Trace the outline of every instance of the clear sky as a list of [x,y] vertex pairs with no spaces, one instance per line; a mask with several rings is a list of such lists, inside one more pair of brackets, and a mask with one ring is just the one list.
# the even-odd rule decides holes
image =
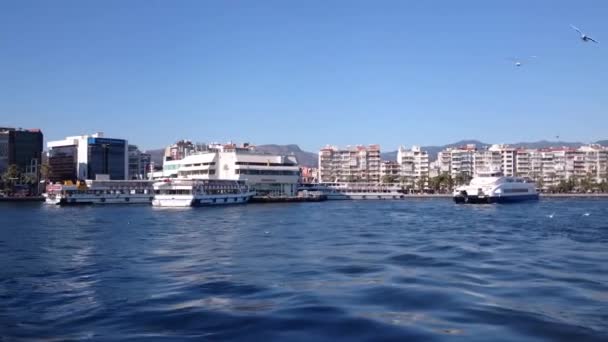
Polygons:
[[[404,144],[436,145],[472,138],[494,143],[555,139],[585,142],[608,138],[608,0],[585,1],[465,1],[332,1],[328,0],[312,1],[209,1],[45,1],[9,0],[0,2],[0,125],[42,128],[47,140],[100,131],[110,137],[125,138],[145,149],[162,147],[178,139],[264,143],[295,143],[312,152],[325,144],[341,145],[379,143],[386,152]],[[601,43],[582,43],[569,25],[576,25]],[[507,58],[535,55],[539,57],[518,69]]]

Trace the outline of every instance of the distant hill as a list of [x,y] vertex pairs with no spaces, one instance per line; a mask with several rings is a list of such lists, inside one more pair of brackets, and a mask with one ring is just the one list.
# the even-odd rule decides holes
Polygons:
[[299,164],[299,165],[309,167],[317,167],[318,163],[318,154],[301,150],[299,146],[295,144],[281,145],[271,144],[266,145],[256,145],[256,150],[269,153],[290,155],[291,154],[295,155]]

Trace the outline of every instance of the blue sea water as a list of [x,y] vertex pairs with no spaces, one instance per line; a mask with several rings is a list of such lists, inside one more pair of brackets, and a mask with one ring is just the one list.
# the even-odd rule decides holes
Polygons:
[[0,340],[211,340],[351,341],[368,340],[429,341],[608,341],[608,199],[544,199],[538,202],[507,205],[457,205],[446,199],[393,201],[347,201],[289,204],[253,204],[237,206],[184,209],[160,209],[146,206],[58,207],[41,204],[0,204]]

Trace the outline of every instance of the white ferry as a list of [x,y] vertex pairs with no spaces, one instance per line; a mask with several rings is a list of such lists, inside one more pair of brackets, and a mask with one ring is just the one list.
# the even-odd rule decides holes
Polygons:
[[336,183],[322,183],[300,184],[299,191],[317,192],[326,196],[328,200],[383,200],[402,199],[406,198],[406,190],[399,185],[395,184],[363,183],[348,182]]
[[238,204],[247,203],[256,193],[249,190],[248,186],[242,181],[222,180],[209,180],[170,178],[153,184],[155,196],[152,205],[160,207],[181,207]]
[[470,182],[470,184],[458,187],[454,190],[453,196],[455,203],[493,203],[516,202],[530,200],[538,200],[539,196],[535,182],[517,177],[507,177],[498,171],[479,172]]
[[87,180],[85,181],[80,181],[75,184],[70,182],[63,184],[51,184],[47,185],[45,196],[46,203],[60,205],[101,204],[151,204],[154,194],[151,181],[133,180],[134,181],[116,180]]

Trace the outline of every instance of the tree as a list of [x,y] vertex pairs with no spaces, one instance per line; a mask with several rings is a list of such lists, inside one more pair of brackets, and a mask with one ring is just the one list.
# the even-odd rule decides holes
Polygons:
[[594,190],[597,186],[595,179],[591,173],[588,173],[585,177],[580,179],[579,181],[579,185],[582,191],[587,192]]
[[48,181],[50,177],[52,172],[52,168],[48,162],[48,161],[42,164],[41,165],[40,170],[40,174],[41,180],[43,180]]
[[393,175],[384,175],[383,177],[382,175],[381,182],[384,183],[395,183],[397,181],[398,177],[399,176]]
[[427,184],[427,177],[423,176],[422,176],[417,180],[416,184],[416,188],[417,186],[418,190],[423,191]]
[[13,164],[10,164],[2,176],[2,178],[4,185],[5,189],[9,190],[10,191],[13,187],[16,182],[20,177],[21,173],[17,165]]

